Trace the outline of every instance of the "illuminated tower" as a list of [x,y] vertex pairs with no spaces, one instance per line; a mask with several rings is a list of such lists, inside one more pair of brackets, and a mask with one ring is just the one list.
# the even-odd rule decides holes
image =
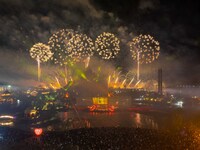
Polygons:
[[162,95],[162,69],[160,69],[162,68],[158,69],[158,94]]

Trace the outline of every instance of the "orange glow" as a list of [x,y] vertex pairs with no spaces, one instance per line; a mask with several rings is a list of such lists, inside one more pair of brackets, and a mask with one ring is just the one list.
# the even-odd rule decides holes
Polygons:
[[111,97],[111,95],[112,94],[108,93],[108,97]]
[[69,93],[66,93],[65,96],[65,98],[69,98]]
[[30,111],[30,116],[34,116],[33,115],[35,116],[37,112],[38,111],[34,109]]
[[136,113],[136,115],[135,120],[138,125],[142,124],[141,123],[141,117],[139,113]]
[[51,92],[42,92],[43,95],[49,94]]
[[12,94],[8,93],[5,93],[0,96],[10,96]]
[[40,136],[42,134],[43,130],[42,128],[35,128],[34,131],[35,135]]
[[88,107],[90,111],[91,112],[92,112],[98,107],[95,105],[90,106]]
[[111,106],[107,109],[109,109],[109,112],[114,112],[114,108],[115,110],[114,106]]

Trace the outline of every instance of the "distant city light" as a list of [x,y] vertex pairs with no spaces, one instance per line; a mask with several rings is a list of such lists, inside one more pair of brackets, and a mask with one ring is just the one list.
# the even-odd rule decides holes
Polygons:
[[[12,126],[13,124],[13,120],[11,120],[9,119],[14,119],[14,117],[9,115],[1,115],[0,118],[1,119],[3,120],[0,122],[0,126]],[[5,120],[6,120],[6,121],[5,122]]]
[[175,105],[182,108],[183,106],[183,101],[177,101],[179,102],[175,103]]
[[13,122],[7,122],[3,123],[4,122],[0,123],[1,126],[9,126],[13,125]]
[[14,117],[9,115],[2,115],[1,117],[0,115],[0,119],[5,119],[3,118],[8,119],[14,119]]
[[2,134],[0,134],[0,141],[4,139]]

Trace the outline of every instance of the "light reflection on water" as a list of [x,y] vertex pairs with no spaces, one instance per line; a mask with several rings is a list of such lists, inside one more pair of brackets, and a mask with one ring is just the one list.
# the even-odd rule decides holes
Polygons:
[[144,115],[142,115],[139,113],[133,113],[131,114],[133,118],[133,122],[134,126],[132,127],[147,128],[158,129],[158,125],[152,117]]
[[[112,113],[86,112],[79,112],[79,113],[81,120],[87,120],[87,124],[90,124],[86,127],[90,126],[88,127],[133,127],[148,128],[157,129],[158,127],[158,125],[152,117],[142,114],[134,112],[116,112]],[[66,122],[66,120],[72,119],[76,118],[76,120],[79,120],[75,114],[71,112],[62,112],[58,113],[58,116],[62,122]]]
[[13,126],[14,124],[14,117],[9,115],[1,115],[0,118],[0,126]]

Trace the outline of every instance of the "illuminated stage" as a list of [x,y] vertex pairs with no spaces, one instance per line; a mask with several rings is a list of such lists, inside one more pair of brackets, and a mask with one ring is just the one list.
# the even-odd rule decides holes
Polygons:
[[101,112],[113,112],[115,111],[115,107],[113,105],[109,105],[109,102],[108,97],[93,97],[92,99],[93,105],[88,107],[90,112],[96,111]]

